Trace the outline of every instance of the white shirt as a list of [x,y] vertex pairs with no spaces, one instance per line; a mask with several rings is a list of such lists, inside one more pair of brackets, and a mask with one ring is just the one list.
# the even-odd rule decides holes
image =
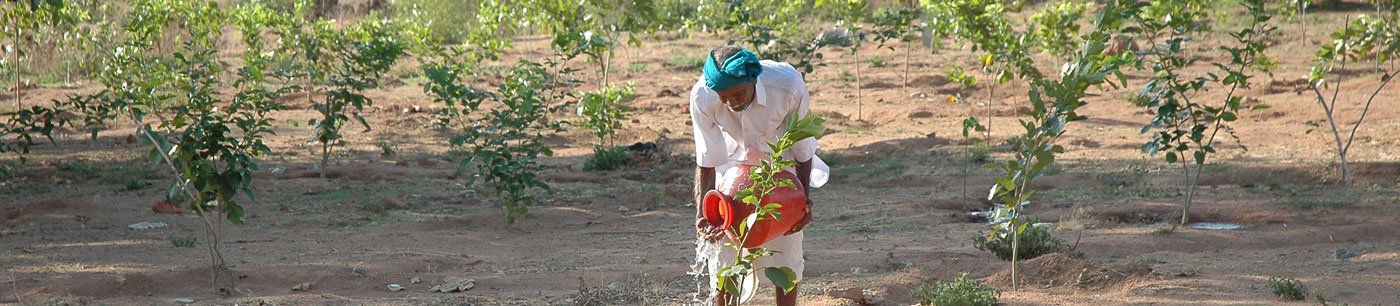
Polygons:
[[[800,73],[789,64],[763,60],[761,64],[763,69],[756,83],[755,100],[744,111],[734,112],[721,102],[717,93],[706,86],[702,77],[691,90],[690,104],[696,151],[696,162],[698,166],[716,168],[716,172],[722,174],[730,167],[741,164],[757,165],[759,161],[767,159],[772,150],[767,145],[768,141],[776,143],[786,130],[790,116],[802,116],[808,113],[810,106],[810,96]],[[785,152],[783,158],[800,162],[812,161],[811,187],[820,187],[828,181],[829,167],[814,155],[818,146],[816,138],[809,138],[799,142]]]

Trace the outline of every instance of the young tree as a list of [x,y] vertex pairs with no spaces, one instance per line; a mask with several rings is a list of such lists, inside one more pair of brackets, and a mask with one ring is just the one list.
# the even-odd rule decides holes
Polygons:
[[[743,284],[742,280],[754,277],[760,272],[755,269],[754,262],[762,257],[772,256],[773,252],[762,247],[746,248],[750,233],[755,223],[764,220],[779,220],[784,217],[778,211],[782,204],[768,202],[767,196],[779,188],[792,188],[800,182],[775,176],[788,168],[795,167],[798,162],[783,159],[782,154],[798,142],[807,138],[820,137],[825,129],[822,125],[826,120],[814,115],[808,114],[799,118],[794,116],[789,122],[782,138],[776,143],[767,144],[774,153],[769,153],[769,160],[764,160],[750,171],[749,178],[754,183],[747,188],[737,191],[733,198],[746,205],[753,206],[751,214],[735,225],[734,242],[724,246],[734,248],[736,252],[735,264],[720,268],[714,277],[718,286],[718,290],[727,294],[728,299],[726,305],[741,305],[747,289]],[[776,287],[789,292],[796,287],[796,274],[788,267],[767,267],[762,272]]]
[[[272,133],[270,112],[279,108],[275,98],[291,89],[285,87],[273,90],[266,89],[262,74],[265,62],[257,58],[264,50],[251,50],[234,86],[239,91],[229,100],[222,99],[216,88],[223,87],[217,79],[223,66],[215,58],[217,49],[212,41],[220,35],[229,13],[221,10],[215,2],[189,1],[170,8],[169,22],[179,22],[187,32],[188,40],[172,54],[174,62],[158,60],[162,55],[149,53],[153,29],[164,27],[133,20],[126,27],[129,39],[103,58],[99,79],[107,89],[88,98],[102,103],[85,103],[80,109],[87,115],[86,119],[91,125],[123,117],[139,126],[138,133],[155,145],[149,152],[150,162],[166,165],[174,176],[167,197],[178,198],[175,194],[182,194],[189,207],[199,215],[204,227],[210,253],[214,286],[219,286],[220,274],[227,271],[226,261],[220,251],[223,219],[241,227],[245,213],[238,195],[255,198],[251,188],[252,172],[258,168],[255,158],[271,150],[262,141],[264,135]],[[240,31],[251,31],[260,28],[254,20],[237,24]],[[227,288],[232,289],[234,278],[229,275]],[[246,14],[241,9],[232,14]]]
[[316,37],[324,37],[335,60],[329,71],[320,71],[311,73],[327,73],[326,82],[330,86],[322,103],[313,104],[313,108],[320,114],[321,118],[311,119],[308,124],[314,126],[313,134],[310,140],[322,144],[321,178],[325,179],[330,155],[330,147],[341,140],[340,128],[352,118],[367,130],[371,128],[358,112],[371,105],[374,101],[363,94],[366,89],[378,87],[380,75],[390,69],[406,52],[406,48],[396,35],[399,31],[394,23],[381,19],[370,18],[363,20],[342,32],[335,31],[327,20],[318,21],[315,27]]
[[1128,10],[1119,6],[1116,1],[1109,1],[1098,14],[1094,22],[1095,31],[1083,37],[1084,41],[1080,50],[1061,72],[1059,81],[1033,76],[1029,94],[1031,109],[1027,114],[1031,120],[1020,120],[1021,125],[1025,130],[1013,147],[1015,153],[1013,159],[991,163],[984,167],[1002,170],[1005,174],[995,179],[996,183],[989,195],[989,200],[1000,202],[1000,208],[994,220],[1003,220],[991,234],[1008,233],[1012,236],[1012,270],[1013,290],[1018,290],[1017,261],[1020,235],[1029,224],[1022,219],[1022,208],[1030,204],[1034,191],[1029,187],[1033,179],[1044,174],[1044,170],[1054,162],[1055,154],[1062,153],[1064,148],[1052,143],[1063,134],[1068,123],[1087,119],[1076,112],[1078,108],[1086,104],[1083,100],[1089,87],[1100,87],[1107,84],[1116,88],[1125,85],[1126,77],[1119,71],[1120,67],[1129,63],[1132,59],[1123,57],[1104,57],[1102,52],[1111,36],[1122,28],[1124,15]]
[[901,1],[903,5],[898,9],[883,8],[877,11],[871,16],[872,32],[880,47],[887,47],[893,52],[895,47],[886,45],[894,39],[905,44],[905,62],[902,80],[902,90],[908,91],[908,80],[912,49],[916,45],[912,43],[919,38],[913,34],[922,27],[914,23],[923,13],[916,1]]
[[1079,3],[1072,0],[1067,0],[1051,6],[1031,16],[1029,27],[1030,36],[1034,39],[1036,46],[1046,53],[1058,58],[1064,58],[1076,51],[1075,48],[1078,43],[1077,38],[1079,31],[1078,20],[1089,7],[1088,3]]
[[[1339,135],[1343,132],[1336,122],[1338,96],[1345,76],[1341,71],[1345,69],[1349,61],[1357,61],[1365,59],[1373,59],[1377,66],[1388,62],[1393,64],[1396,57],[1400,55],[1400,25],[1391,22],[1373,20],[1364,15],[1348,22],[1332,36],[1335,41],[1322,47],[1316,55],[1315,63],[1310,74],[1309,85],[1327,118],[1341,165],[1344,182],[1349,188],[1354,183],[1347,159],[1352,142],[1360,125],[1365,120],[1373,101],[1400,71],[1396,70],[1383,73],[1381,79],[1367,99],[1356,122],[1352,124],[1348,137],[1343,138]],[[1394,20],[1396,13],[1395,6],[1389,6],[1388,17],[1384,20]],[[1332,86],[1333,92],[1330,97],[1326,97],[1323,92],[1328,86]],[[1334,75],[1336,80],[1328,84],[1328,75]]]
[[[1244,98],[1236,94],[1237,89],[1250,87],[1251,72],[1268,72],[1268,58],[1264,52],[1267,46],[1262,40],[1275,29],[1268,23],[1272,16],[1264,7],[1262,0],[1249,0],[1244,4],[1249,12],[1249,24],[1243,29],[1229,34],[1237,45],[1220,47],[1232,58],[1228,64],[1214,64],[1218,71],[1193,79],[1182,72],[1200,57],[1182,55],[1182,50],[1198,36],[1204,22],[1193,18],[1199,14],[1190,7],[1163,8],[1162,11],[1170,11],[1169,18],[1136,18],[1144,32],[1159,33],[1166,38],[1161,45],[1154,46],[1147,53],[1156,77],[1149,81],[1139,95],[1155,113],[1153,120],[1141,130],[1145,133],[1156,130],[1152,140],[1141,147],[1144,153],[1155,154],[1164,150],[1167,163],[1173,163],[1185,158],[1187,152],[1191,151],[1196,168],[1193,176],[1189,165],[1183,160],[1183,168],[1191,181],[1183,207],[1182,226],[1187,224],[1196,186],[1208,155],[1216,152],[1213,145],[1217,134],[1222,130],[1234,135],[1229,123],[1236,120]],[[1216,103],[1202,102],[1194,93],[1215,82],[1225,89],[1225,97]],[[1267,108],[1267,105],[1255,105],[1253,109]],[[1153,5],[1172,5],[1170,2]]]
[[863,23],[868,17],[865,11],[867,4],[867,0],[816,0],[815,9],[832,9],[839,17],[835,29],[845,33],[844,39],[828,40],[827,45],[834,45],[846,48],[848,56],[852,57],[852,63],[855,73],[855,85],[858,109],[857,114],[857,121],[862,120],[863,106],[862,82],[860,68],[863,63],[859,56],[861,47],[866,39],[863,30]]
[[1010,81],[1018,76],[1024,79],[1037,79],[1042,77],[1029,54],[1027,40],[1018,39],[1000,2],[991,0],[955,0],[935,4],[935,10],[941,12],[944,17],[952,21],[952,31],[959,40],[970,43],[973,51],[980,51],[985,53],[979,60],[984,76],[983,81],[988,85],[987,114],[984,136],[990,143],[992,108],[994,103],[996,86]]
[[47,40],[53,40],[57,35],[66,39],[67,35],[59,35],[58,31],[67,30],[77,23],[86,19],[86,12],[80,7],[67,6],[63,1],[26,1],[21,4],[6,7],[0,5],[0,21],[7,25],[0,29],[0,37],[8,39],[11,43],[4,46],[4,51],[9,54],[9,61],[0,60],[0,65],[10,69],[14,77],[14,89],[15,103],[17,107],[23,108],[23,102],[21,72],[23,68],[21,61],[30,56],[29,52],[38,44]]
[[[615,146],[615,136],[625,120],[629,119],[627,112],[632,109],[622,104],[635,98],[635,89],[630,83],[623,87],[608,86],[598,92],[581,92],[577,114],[580,118],[578,124],[592,132],[598,139],[598,143],[595,147],[594,154],[585,165],[585,170],[590,170],[589,168],[598,168],[595,170],[612,170],[620,164],[605,161],[605,159],[615,159],[615,152],[626,152]],[[588,165],[597,165],[592,167]]]

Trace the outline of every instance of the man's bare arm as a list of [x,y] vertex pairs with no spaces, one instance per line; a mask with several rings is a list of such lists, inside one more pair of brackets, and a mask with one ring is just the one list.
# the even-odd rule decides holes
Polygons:
[[701,217],[700,208],[704,195],[709,191],[714,189],[716,178],[715,168],[709,167],[701,167],[697,166],[696,170],[694,192],[694,196],[697,209],[697,217]]
[[695,224],[698,236],[708,241],[717,241],[723,233],[723,231],[710,225],[703,217],[703,200],[706,193],[714,189],[716,178],[715,168],[709,167],[701,167],[697,166],[696,171],[694,192],[696,211],[696,219]]

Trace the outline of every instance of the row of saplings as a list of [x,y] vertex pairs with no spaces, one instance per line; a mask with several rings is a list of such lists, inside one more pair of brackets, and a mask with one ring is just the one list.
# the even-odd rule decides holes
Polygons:
[[[289,14],[252,3],[224,11],[211,1],[136,1],[120,30],[122,39],[97,52],[93,76],[106,90],[19,110],[3,128],[21,141],[0,143],[0,151],[27,152],[35,136],[49,137],[56,128],[81,125],[96,137],[108,122],[123,121],[139,126],[137,135],[154,145],[148,159],[174,172],[168,197],[182,199],[204,222],[217,285],[224,261],[218,250],[221,219],[242,225],[241,194],[252,200],[251,173],[258,169],[256,158],[271,151],[262,138],[273,133],[271,113],[283,109],[277,98],[296,90],[325,94],[305,96],[319,117],[308,122],[314,129],[309,141],[320,144],[323,176],[333,148],[344,141],[339,130],[347,123],[371,127],[358,113],[373,103],[363,92],[380,86],[380,76],[405,57],[417,57],[427,80],[422,90],[444,107],[437,127],[448,132],[451,145],[465,153],[458,169],[475,168],[470,182],[483,181],[495,187],[497,204],[510,222],[526,213],[534,199],[531,190],[549,188],[534,175],[544,168],[536,159],[553,153],[539,140],[565,126],[551,116],[576,103],[579,123],[609,145],[629,110],[620,105],[634,96],[631,87],[606,86],[606,68],[598,91],[574,93],[570,70],[559,63],[582,53],[597,58],[595,41],[587,36],[559,35],[554,43],[560,61],[541,63],[522,61],[500,74],[496,88],[476,88],[482,61],[493,58],[495,49],[479,45],[445,46],[424,24],[369,18],[339,30],[332,20],[311,17],[308,1],[299,2]],[[1180,72],[1196,60],[1180,54],[1181,46],[1206,33],[1204,8],[1184,4],[1179,11],[1159,2],[1133,4],[1120,10],[1110,2],[1099,14],[1094,33],[1084,36],[1084,46],[1056,81],[1040,74],[1027,52],[1008,52],[1007,31],[987,30],[968,34],[974,44],[990,53],[981,60],[996,71],[998,83],[1018,77],[1031,83],[1031,109],[1022,123],[1027,133],[1014,138],[1015,159],[990,163],[988,167],[1006,171],[992,192],[992,199],[1006,204],[995,219],[1008,221],[977,245],[1012,261],[1012,280],[1016,280],[1015,260],[1066,249],[1020,213],[1032,201],[1029,180],[1040,175],[1065,148],[1052,144],[1069,123],[1085,119],[1075,113],[1090,86],[1127,86],[1119,67],[1151,65],[1155,75],[1136,100],[1159,114],[1144,130],[1155,132],[1144,151],[1165,153],[1168,162],[1194,160],[1198,177],[1217,133],[1235,120],[1241,107],[1260,109],[1267,105],[1245,106],[1233,89],[1247,87],[1251,72],[1267,72],[1273,63],[1264,53],[1263,38],[1273,31],[1261,1],[1247,1],[1252,23],[1232,36],[1231,61],[1207,77],[1191,78]],[[1386,23],[1362,19],[1350,21],[1319,56],[1310,83],[1330,118],[1337,96],[1327,102],[1319,87],[1335,65],[1345,66],[1350,58],[1380,50],[1393,54],[1398,40],[1381,40],[1387,48],[1376,47],[1376,38],[1393,37],[1396,29]],[[243,67],[228,72],[217,58],[218,39],[227,25],[240,32],[248,51],[242,54]],[[1146,35],[1164,43],[1147,51],[1119,56],[1100,56],[1110,36],[1127,33]],[[584,168],[606,170],[626,162],[625,149],[599,145]],[[1228,89],[1225,99],[1212,106],[1188,98],[1209,83]],[[956,20],[984,20],[977,1],[956,1]],[[62,1],[31,2],[18,8],[62,15]],[[151,44],[169,36],[175,30],[183,43],[166,54]],[[1338,137],[1338,150],[1345,170],[1345,154],[1351,143]],[[231,72],[233,93],[221,92]],[[62,115],[66,110],[82,113],[81,120]],[[1392,79],[1388,73],[1370,99]],[[1189,210],[1194,184],[1184,207]]]
[[[16,141],[0,142],[0,152],[16,152],[23,158],[40,138],[55,144],[53,135],[65,128],[88,130],[94,139],[107,132],[110,125],[124,123],[137,126],[135,136],[151,145],[147,161],[172,173],[166,200],[184,203],[199,216],[205,230],[214,286],[231,293],[234,283],[220,249],[223,221],[242,226],[245,214],[242,202],[256,200],[251,184],[261,156],[273,151],[263,140],[274,133],[274,113],[285,109],[278,100],[295,91],[307,92],[305,99],[317,116],[306,123],[313,129],[308,142],[319,145],[321,175],[324,179],[332,151],[345,141],[341,131],[346,124],[372,128],[359,113],[374,102],[364,92],[382,86],[380,77],[405,58],[417,58],[425,78],[422,91],[443,107],[437,127],[447,133],[454,152],[464,152],[457,170],[473,169],[467,184],[483,182],[494,187],[496,203],[510,223],[528,214],[527,207],[535,201],[533,190],[550,188],[534,174],[546,168],[537,159],[553,154],[540,140],[563,129],[566,122],[552,117],[579,103],[579,123],[603,138],[613,134],[625,117],[621,103],[633,96],[631,86],[578,94],[570,92],[578,83],[568,77],[571,70],[559,64],[571,58],[567,53],[544,64],[522,60],[500,74],[494,88],[473,87],[484,82],[478,71],[484,61],[495,58],[467,45],[446,46],[422,24],[369,16],[341,29],[331,19],[311,17],[311,1],[300,1],[287,13],[253,2],[222,10],[214,1],[134,1],[125,22],[113,28],[122,38],[105,49],[94,50],[91,78],[104,88],[96,93],[74,95],[46,104],[26,105],[0,128]],[[220,38],[227,27],[237,31],[247,50],[241,54],[242,66],[230,71],[219,57]],[[27,3],[14,8],[56,16],[73,11],[61,1]],[[598,147],[613,154],[612,160],[590,161],[586,168],[613,169],[627,160],[626,152]],[[154,45],[171,36],[179,37],[179,46],[166,52]],[[194,237],[172,237],[177,246],[194,246]],[[54,17],[56,24],[76,19]]]

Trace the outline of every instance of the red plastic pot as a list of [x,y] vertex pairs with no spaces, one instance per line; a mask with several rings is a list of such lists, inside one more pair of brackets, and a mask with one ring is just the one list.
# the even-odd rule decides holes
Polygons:
[[[721,183],[718,190],[709,191],[702,200],[702,216],[713,226],[724,228],[731,241],[738,242],[737,230],[742,220],[752,214],[755,207],[732,198],[738,191],[748,188],[755,183],[749,178],[751,165],[740,165],[729,169],[724,175],[725,180]],[[772,219],[757,221],[750,230],[748,240],[744,243],[743,248],[752,248],[760,246],[784,234],[806,217],[806,195],[805,188],[793,173],[785,171],[774,177],[793,180],[793,187],[784,187],[776,189],[759,201],[764,204],[776,203],[782,205],[778,210],[782,217],[778,221]]]

